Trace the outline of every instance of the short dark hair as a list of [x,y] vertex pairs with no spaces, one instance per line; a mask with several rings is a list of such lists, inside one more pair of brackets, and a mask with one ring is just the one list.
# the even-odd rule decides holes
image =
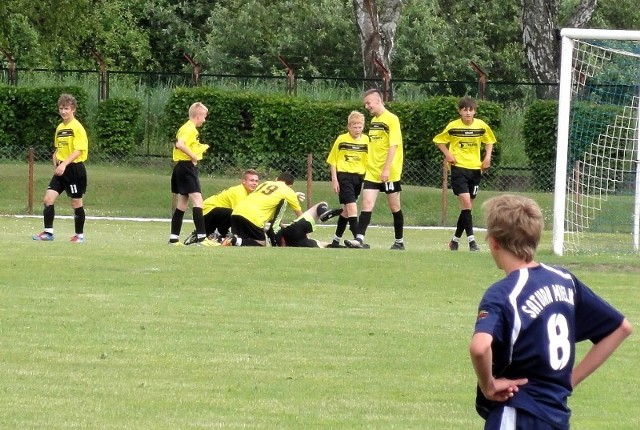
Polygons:
[[462,109],[466,108],[476,110],[477,106],[477,104],[475,100],[471,97],[465,96],[465,97],[461,98],[458,103],[458,109]]
[[289,186],[293,185],[294,181],[294,176],[289,172],[283,172],[278,175],[277,180],[285,182]]

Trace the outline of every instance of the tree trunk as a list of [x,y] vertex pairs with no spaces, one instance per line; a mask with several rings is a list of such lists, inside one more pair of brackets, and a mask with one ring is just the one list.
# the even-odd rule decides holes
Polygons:
[[[544,99],[557,98],[557,87],[549,84],[556,84],[559,80],[560,46],[558,16],[558,10],[559,4],[558,0],[522,0],[523,11],[522,18],[523,42],[530,71],[535,83],[540,84],[537,88],[537,97]],[[574,13],[567,25],[571,27],[582,27],[588,24],[597,4],[597,0],[581,0]]]
[[353,0],[355,23],[360,36],[364,76],[365,79],[370,79],[368,87],[377,87],[376,80],[389,80],[391,76],[391,63],[397,26],[402,6],[402,0]]

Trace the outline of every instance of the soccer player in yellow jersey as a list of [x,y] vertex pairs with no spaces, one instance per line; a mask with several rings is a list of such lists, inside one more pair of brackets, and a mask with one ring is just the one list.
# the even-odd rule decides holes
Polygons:
[[371,220],[371,215],[380,190],[386,194],[388,205],[393,216],[395,241],[391,247],[392,250],[404,250],[403,232],[404,220],[400,202],[401,182],[401,177],[403,165],[403,142],[399,118],[385,108],[380,90],[372,89],[364,93],[364,105],[366,110],[374,116],[371,121],[369,131],[370,142],[368,146],[367,163],[363,187],[363,198],[361,212],[359,218],[356,239],[344,241],[347,246],[353,248],[369,248],[368,244],[364,243],[366,230]]
[[226,246],[265,246],[265,227],[266,223],[278,224],[282,209],[286,209],[285,205],[292,209],[298,218],[303,213],[300,206],[296,192],[291,187],[295,181],[293,175],[287,172],[283,172],[273,181],[265,181],[257,187],[255,191],[239,202],[233,211],[231,217],[231,232],[234,236],[229,236],[221,243]]
[[[476,101],[469,97],[463,97],[458,104],[460,118],[449,123],[441,133],[434,137],[433,142],[439,147],[450,167],[451,173],[451,185],[454,195],[458,196],[461,208],[455,232],[449,244],[449,249],[457,252],[462,234],[466,232],[470,251],[480,251],[474,237],[472,214],[472,203],[478,193],[483,171],[490,168],[493,146],[496,142],[496,138],[490,127],[482,120],[475,118],[477,106]],[[485,146],[485,157],[481,159],[481,146]]]
[[[205,226],[205,230],[208,238],[215,240],[225,237],[229,231],[231,223],[231,215],[233,210],[239,202],[255,190],[258,185],[259,179],[258,173],[252,169],[248,169],[243,174],[241,184],[226,189],[219,193],[204,200],[203,205],[203,211]],[[197,233],[194,231],[184,242],[185,246],[197,243]]]
[[327,158],[330,169],[333,191],[338,194],[340,203],[343,207],[343,213],[338,219],[335,235],[328,247],[333,248],[343,247],[340,242],[348,224],[355,239],[357,228],[357,200],[361,192],[366,168],[367,153],[369,141],[369,137],[362,133],[365,125],[365,118],[363,114],[357,111],[353,111],[349,114],[347,126],[348,132],[337,137]]
[[43,214],[44,222],[44,231],[36,235],[32,235],[32,240],[43,241],[54,241],[54,231],[53,226],[55,215],[55,202],[60,193],[64,191],[71,199],[71,205],[74,211],[74,219],[75,235],[71,238],[71,242],[78,243],[84,243],[84,235],[85,213],[83,205],[83,196],[86,192],[87,182],[87,177],[85,165],[88,153],[88,139],[85,129],[75,117],[77,102],[71,94],[62,94],[58,100],[58,111],[62,119],[61,123],[57,126],[54,140],[55,150],[52,157],[54,174],[45,193]]
[[191,200],[192,206],[193,220],[195,225],[198,243],[207,246],[212,246],[217,243],[208,240],[206,236],[203,213],[203,201],[197,166],[208,146],[200,143],[198,130],[205,122],[208,110],[204,104],[197,102],[191,105],[189,109],[189,120],[177,131],[176,142],[173,149],[173,159],[175,163],[171,179],[171,192],[177,195],[177,201],[176,208],[172,214],[169,244],[182,245],[179,238],[185,212],[188,206],[189,200]]

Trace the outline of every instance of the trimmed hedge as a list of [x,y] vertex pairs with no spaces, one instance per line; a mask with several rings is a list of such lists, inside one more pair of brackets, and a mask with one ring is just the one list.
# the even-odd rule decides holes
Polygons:
[[[533,184],[536,189],[542,191],[553,191],[555,179],[555,170],[557,146],[557,127],[558,101],[541,100],[535,102],[530,106],[525,114],[524,125],[525,150],[529,161],[529,166],[534,173]],[[611,105],[602,105],[586,102],[575,102],[572,107],[572,115],[573,121],[581,121],[581,127],[572,127],[569,139],[572,144],[568,152],[568,163],[566,167],[568,172],[572,169],[575,161],[582,158],[587,147],[593,143],[598,141],[598,137],[605,132],[608,126],[615,124],[616,115],[622,114],[623,107]]]
[[[316,158],[326,157],[337,135],[346,132],[347,115],[353,110],[358,110],[368,115],[360,103],[320,102],[282,96],[270,96],[227,92],[212,88],[199,87],[177,89],[171,94],[165,110],[165,127],[168,132],[167,138],[173,141],[177,130],[188,118],[188,108],[193,102],[200,101],[209,108],[209,114],[200,136],[201,141],[211,146],[202,163],[203,167],[221,157],[236,165],[246,160],[262,161],[263,167],[277,169],[287,167],[282,165],[283,154],[299,161],[312,152]],[[459,117],[457,107],[458,97],[434,97],[419,103],[391,102],[387,104],[389,110],[399,116],[401,121],[406,159],[423,160],[422,169],[441,169],[442,155],[432,140],[448,122]],[[501,125],[503,109],[496,103],[478,101],[478,115],[495,129]],[[493,165],[498,167],[500,158],[500,145],[496,145]],[[313,173],[319,179],[328,179],[328,170]]]
[[141,112],[141,103],[139,100],[130,98],[111,98],[100,103],[97,110],[96,125],[97,149],[101,154],[117,158],[126,158],[133,154],[135,148],[137,143],[137,125]]

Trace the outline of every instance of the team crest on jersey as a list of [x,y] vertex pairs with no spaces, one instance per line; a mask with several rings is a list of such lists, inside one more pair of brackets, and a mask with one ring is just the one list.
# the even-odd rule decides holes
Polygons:
[[488,311],[482,310],[478,311],[477,320],[480,320],[485,318],[489,315]]

